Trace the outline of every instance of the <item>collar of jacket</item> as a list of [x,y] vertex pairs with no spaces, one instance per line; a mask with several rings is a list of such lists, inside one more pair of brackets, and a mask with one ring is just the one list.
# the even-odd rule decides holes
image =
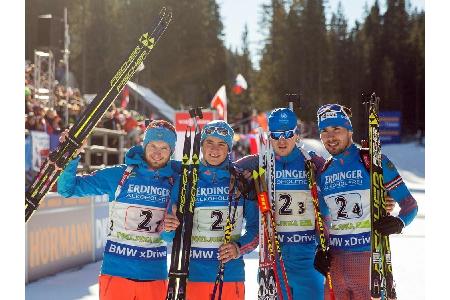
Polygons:
[[338,160],[343,164],[347,162],[350,162],[356,159],[357,160],[359,160],[359,149],[356,145],[356,144],[353,143],[341,153],[337,155],[333,156],[333,160]]
[[208,164],[205,160],[202,160],[201,164],[200,165],[200,175],[202,179],[208,182],[215,182],[216,180],[220,180],[226,178],[230,178],[230,162],[229,158],[226,158],[224,162],[217,166],[213,166]]
[[295,160],[298,160],[300,156],[301,157],[303,156],[300,150],[295,146],[291,152],[286,156],[283,156],[275,155],[275,158],[277,162],[285,163],[289,163]]

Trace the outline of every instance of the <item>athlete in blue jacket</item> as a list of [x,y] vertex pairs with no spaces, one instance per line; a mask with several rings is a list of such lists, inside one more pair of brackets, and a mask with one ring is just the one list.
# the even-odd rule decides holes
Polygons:
[[[305,299],[318,300],[323,299],[324,287],[324,278],[314,267],[313,262],[317,243],[316,238],[314,209],[305,168],[305,155],[295,146],[299,139],[296,115],[288,108],[277,108],[271,112],[268,119],[269,131],[269,139],[275,153],[275,184],[276,196],[274,209],[278,235],[280,243],[287,276],[293,299]],[[258,156],[252,155],[241,159],[236,163],[241,167],[248,170],[258,169]],[[323,166],[324,159],[310,152],[311,157],[318,170]],[[283,298],[287,300],[287,294],[283,284]],[[281,272],[278,278],[282,278]]]
[[167,286],[167,253],[166,244],[161,235],[164,225],[163,220],[170,198],[174,177],[178,176],[173,170],[169,159],[175,147],[176,137],[174,126],[166,121],[152,121],[147,128],[142,146],[134,146],[126,153],[125,164],[105,168],[88,175],[76,176],[76,171],[79,158],[72,160],[58,179],[58,192],[65,197],[72,197],[107,194],[109,198],[110,221],[99,283],[100,287],[99,292],[100,299],[165,299]]
[[[325,253],[318,251],[316,255],[316,267],[324,273],[330,268],[336,299],[370,299],[369,271],[370,267],[370,234],[371,230],[370,217],[370,176],[361,158],[360,149],[353,143],[352,138],[353,131],[350,119],[351,115],[349,108],[336,104],[328,104],[320,108],[317,115],[321,141],[332,157],[323,169],[318,182],[321,191],[320,195],[321,209],[325,214],[330,216],[331,225],[329,235],[330,252]],[[398,203],[401,209],[398,216],[385,216],[374,226],[381,234],[387,235],[401,232],[404,226],[410,224],[417,214],[417,203],[410,193],[392,162],[383,154],[382,159],[384,186],[389,195]],[[330,253],[331,255],[331,269],[330,266]]]
[[[245,279],[243,255],[255,249],[258,244],[258,215],[255,201],[250,201],[238,192],[233,194],[232,209],[237,196],[238,200],[234,228],[232,232],[232,242],[224,244],[224,230],[228,214],[230,181],[233,165],[229,158],[234,132],[232,128],[224,121],[211,121],[203,128],[201,138],[201,149],[203,157],[199,169],[199,177],[197,194],[195,205],[192,235],[192,244],[187,287],[187,300],[210,300],[219,267],[219,260],[225,262],[224,281],[222,296],[223,300],[228,300],[244,299],[244,283]],[[174,206],[177,202],[177,193],[175,187],[172,196]],[[174,212],[166,218],[168,224],[175,217]],[[245,233],[241,235],[245,220]],[[177,226],[170,226],[171,231]]]

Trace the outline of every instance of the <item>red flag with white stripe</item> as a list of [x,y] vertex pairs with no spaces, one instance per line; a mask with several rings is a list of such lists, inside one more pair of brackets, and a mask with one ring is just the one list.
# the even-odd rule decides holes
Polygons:
[[248,88],[247,83],[244,77],[240,74],[238,74],[235,80],[235,84],[233,87],[233,92],[235,95],[239,95]]
[[221,120],[227,121],[227,99],[225,85],[222,85],[216,93],[211,101],[211,105],[210,103],[211,108],[216,109]]

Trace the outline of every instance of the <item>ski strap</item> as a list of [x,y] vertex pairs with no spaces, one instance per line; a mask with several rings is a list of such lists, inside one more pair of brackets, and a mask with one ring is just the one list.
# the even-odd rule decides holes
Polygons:
[[131,173],[135,166],[133,165],[128,165],[125,171],[124,172],[122,177],[118,184],[115,192],[114,201],[116,201],[122,189],[124,183],[127,179]]
[[111,235],[111,234],[113,230],[114,222],[112,218],[113,217],[113,213],[118,196],[119,196],[122,189],[124,183],[127,179],[131,173],[135,166],[133,165],[128,165],[125,171],[124,172],[122,177],[117,186],[112,203],[112,207],[109,208],[109,220],[110,224],[108,236]]

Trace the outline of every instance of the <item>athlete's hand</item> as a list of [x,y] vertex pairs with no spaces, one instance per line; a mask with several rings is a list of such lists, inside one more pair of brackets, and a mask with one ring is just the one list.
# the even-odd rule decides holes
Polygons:
[[223,262],[221,263],[225,263],[231,260],[239,257],[239,252],[238,245],[235,243],[231,242],[231,243],[222,244],[219,248],[219,260]]
[[378,231],[383,235],[397,234],[402,232],[403,227],[405,226],[403,222],[400,218],[392,216],[384,216],[374,223],[373,228]]
[[325,250],[324,252],[319,244],[316,249],[316,251],[314,261],[314,265],[315,269],[323,275],[326,276],[329,271],[330,271],[331,259],[331,255],[329,249]]
[[386,203],[385,205],[387,213],[391,214],[393,211],[395,207],[395,203],[396,203],[394,199],[388,195],[385,195],[385,199]]
[[242,174],[245,179],[249,181],[251,181],[253,179],[252,176],[252,172],[246,169],[244,170],[243,170]]
[[172,212],[171,214],[165,213],[164,224],[164,230],[167,232],[175,230],[180,225],[180,221],[178,219],[176,215],[177,207],[176,205],[172,205]]
[[[69,129],[65,129],[61,134],[59,138],[59,142],[62,143],[65,141],[68,135]],[[83,142],[81,146],[76,152],[76,156],[77,156],[82,152],[84,152],[84,148],[86,147],[87,143],[87,137]]]

